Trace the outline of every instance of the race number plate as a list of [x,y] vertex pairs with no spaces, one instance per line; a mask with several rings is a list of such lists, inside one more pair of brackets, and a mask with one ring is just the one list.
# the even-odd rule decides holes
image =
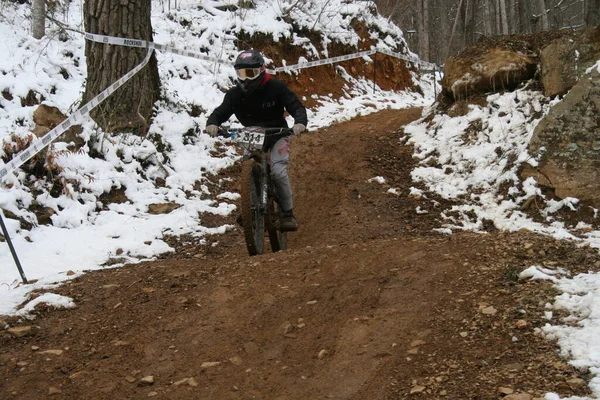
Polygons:
[[265,138],[265,134],[260,132],[256,132],[242,131],[236,135],[234,140],[239,143],[243,144],[248,147],[260,147],[263,145]]

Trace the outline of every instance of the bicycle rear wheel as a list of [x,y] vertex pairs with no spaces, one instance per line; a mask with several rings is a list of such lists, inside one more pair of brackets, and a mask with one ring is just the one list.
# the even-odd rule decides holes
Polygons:
[[264,216],[261,212],[260,207],[262,175],[260,165],[252,159],[247,159],[242,165],[241,196],[241,211],[242,215],[244,236],[248,252],[250,256],[264,253],[264,239],[265,221]]
[[279,222],[281,211],[276,201],[271,196],[268,201],[267,212],[267,216],[268,220],[267,227],[270,245],[272,252],[277,252],[281,250],[287,250],[287,232],[282,232],[279,228]]

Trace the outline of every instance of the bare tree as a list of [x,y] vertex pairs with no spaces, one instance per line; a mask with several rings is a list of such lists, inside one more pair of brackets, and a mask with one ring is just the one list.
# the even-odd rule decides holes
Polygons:
[[[600,0],[375,0],[383,14],[389,17],[404,30],[407,42],[412,49],[417,49],[423,58],[428,57],[429,61],[443,63],[447,55],[454,54],[464,47],[473,43],[483,36],[491,36],[497,34],[529,34],[551,29],[579,29],[600,24]],[[425,4],[428,11],[424,12]],[[424,50],[428,44],[428,50]]]
[[[159,95],[159,79],[156,58],[154,54],[148,65],[102,103],[101,108],[93,111],[92,116],[103,129],[112,132],[133,132],[145,135],[152,113],[153,106]],[[148,0],[85,0],[84,5],[84,22],[86,31],[90,33],[134,39],[152,41],[151,10]],[[143,48],[129,47],[86,41],[85,51],[88,74],[84,96],[84,103],[90,100],[133,68],[145,58],[147,50]]]
[[585,26],[593,26],[600,25],[600,0],[585,0]]
[[508,0],[508,6],[507,10],[508,14],[508,32],[509,34],[516,33],[516,29],[515,28],[518,24],[518,15],[517,11],[516,0]]
[[37,39],[41,39],[45,34],[45,26],[46,0],[34,0],[32,6],[32,33],[33,37]]
[[446,53],[444,58],[447,58],[449,54],[456,31],[460,18],[463,0],[459,0],[456,15],[452,29],[448,42],[448,45]]
[[430,61],[429,30],[429,9],[428,0],[417,0],[418,14],[417,13],[418,19],[417,27],[419,42],[419,54],[422,59],[426,61]]
[[483,8],[484,30],[485,36],[489,36],[488,37],[492,35],[492,18],[490,9],[490,5],[489,1],[485,0],[483,2]]
[[506,5],[506,1],[504,0],[498,0],[499,6],[500,18],[501,24],[501,28],[502,28],[501,32],[505,35],[509,33],[508,24],[507,12]]
[[548,13],[547,14],[546,1],[544,0],[539,0],[539,4],[541,11],[541,30],[544,31],[548,30],[549,28]]

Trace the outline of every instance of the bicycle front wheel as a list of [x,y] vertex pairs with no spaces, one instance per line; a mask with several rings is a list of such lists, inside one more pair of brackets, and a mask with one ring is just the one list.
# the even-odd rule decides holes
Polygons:
[[247,159],[242,165],[241,198],[241,209],[245,242],[250,256],[264,253],[264,233],[265,229],[264,225],[265,221],[264,216],[260,209],[261,197],[261,189],[262,177],[260,165],[252,159]]

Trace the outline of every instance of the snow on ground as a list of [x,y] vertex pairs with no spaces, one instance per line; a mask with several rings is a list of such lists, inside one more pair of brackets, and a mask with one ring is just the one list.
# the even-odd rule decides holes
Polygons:
[[[101,145],[105,160],[88,158],[87,153],[68,153],[65,144],[53,144],[66,186],[61,196],[53,197],[48,194],[48,182],[37,182],[37,195],[23,183],[27,176],[22,172],[6,180],[0,191],[0,207],[34,224],[32,230],[21,229],[15,219],[4,219],[26,274],[35,284],[23,286],[7,245],[0,242],[0,314],[26,316],[38,301],[61,307],[72,307],[72,300],[48,293],[19,309],[32,290],[48,288],[101,265],[119,253],[122,263],[138,262],[172,250],[163,240],[164,235],[192,234],[201,242],[206,235],[222,233],[229,227],[203,228],[201,213],[230,214],[238,195],[230,192],[214,200],[207,186],[195,187],[196,182],[237,161],[233,149],[220,159],[210,155],[218,140],[203,135],[185,136],[204,127],[206,116],[222,99],[224,89],[231,85],[235,73],[230,67],[167,53],[157,53],[165,101],[157,105],[157,115],[150,132],[160,136],[170,148],[168,164],[152,142],[133,136],[112,137],[90,122],[84,123],[84,138]],[[421,164],[413,173],[413,179],[420,187],[411,188],[410,195],[426,196],[428,191],[461,204],[443,212],[447,222],[439,231],[449,234],[457,230],[481,230],[484,221],[492,221],[498,229],[514,231],[524,228],[561,239],[568,239],[600,247],[600,231],[576,235],[552,217],[561,207],[576,207],[576,198],[548,204],[546,224],[533,222],[518,207],[533,194],[541,194],[534,181],[518,182],[517,169],[522,162],[536,163],[525,149],[540,116],[553,104],[536,92],[525,89],[490,96],[486,107],[472,105],[465,116],[452,118],[438,114],[430,124],[419,121],[407,127],[405,139],[413,145]],[[222,59],[233,60],[237,52],[231,33],[243,29],[271,35],[275,41],[287,36],[316,58],[328,57],[327,52],[316,50],[334,39],[355,46],[358,38],[348,23],[357,14],[380,26],[380,32],[373,37],[378,46],[394,50],[403,33],[383,18],[364,12],[369,3],[310,0],[305,8],[291,7],[296,1],[257,1],[256,9],[239,9],[235,14],[216,8],[229,2],[202,0],[203,9],[196,7],[198,0],[180,0],[178,9],[169,10],[166,1],[153,0],[153,24],[156,42],[196,52],[203,51]],[[26,138],[34,125],[32,118],[34,107],[20,105],[31,89],[44,97],[44,103],[70,114],[78,107],[86,74],[83,38],[76,32],[60,37],[53,27],[41,41],[29,37],[28,8],[5,2],[0,5],[1,69],[0,91],[13,95],[0,97],[0,156],[20,138]],[[569,277],[567,273],[535,265],[523,273],[522,278],[549,279],[565,293],[548,306],[549,323],[540,331],[558,342],[564,354],[576,366],[589,369],[592,375],[591,390],[600,397],[600,278],[596,273]],[[309,111],[309,131],[382,109],[423,106],[433,103],[434,83],[426,77],[419,81],[425,95],[376,91],[368,80],[353,80],[340,66],[337,72],[347,80],[346,96],[338,101],[326,96],[318,99],[320,106]],[[291,33],[291,25],[275,17],[288,12],[300,26],[321,28],[320,44]],[[125,186],[129,202],[111,205],[107,210],[95,211],[100,194]],[[56,11],[56,17],[81,30],[81,2],[72,2],[69,9]],[[36,226],[36,217],[26,209],[33,203],[56,210],[51,225]],[[180,207],[166,216],[148,214],[150,203],[176,202]],[[567,321],[552,321],[552,309],[565,309],[572,315]],[[194,118],[188,112],[192,105],[207,111]],[[157,187],[148,179],[166,178],[166,187]],[[140,174],[140,160],[151,160],[151,166]],[[513,186],[505,196],[499,192],[501,184]],[[549,400],[559,399],[558,394],[547,394]],[[285,64],[296,64],[298,60],[285,60]]]

